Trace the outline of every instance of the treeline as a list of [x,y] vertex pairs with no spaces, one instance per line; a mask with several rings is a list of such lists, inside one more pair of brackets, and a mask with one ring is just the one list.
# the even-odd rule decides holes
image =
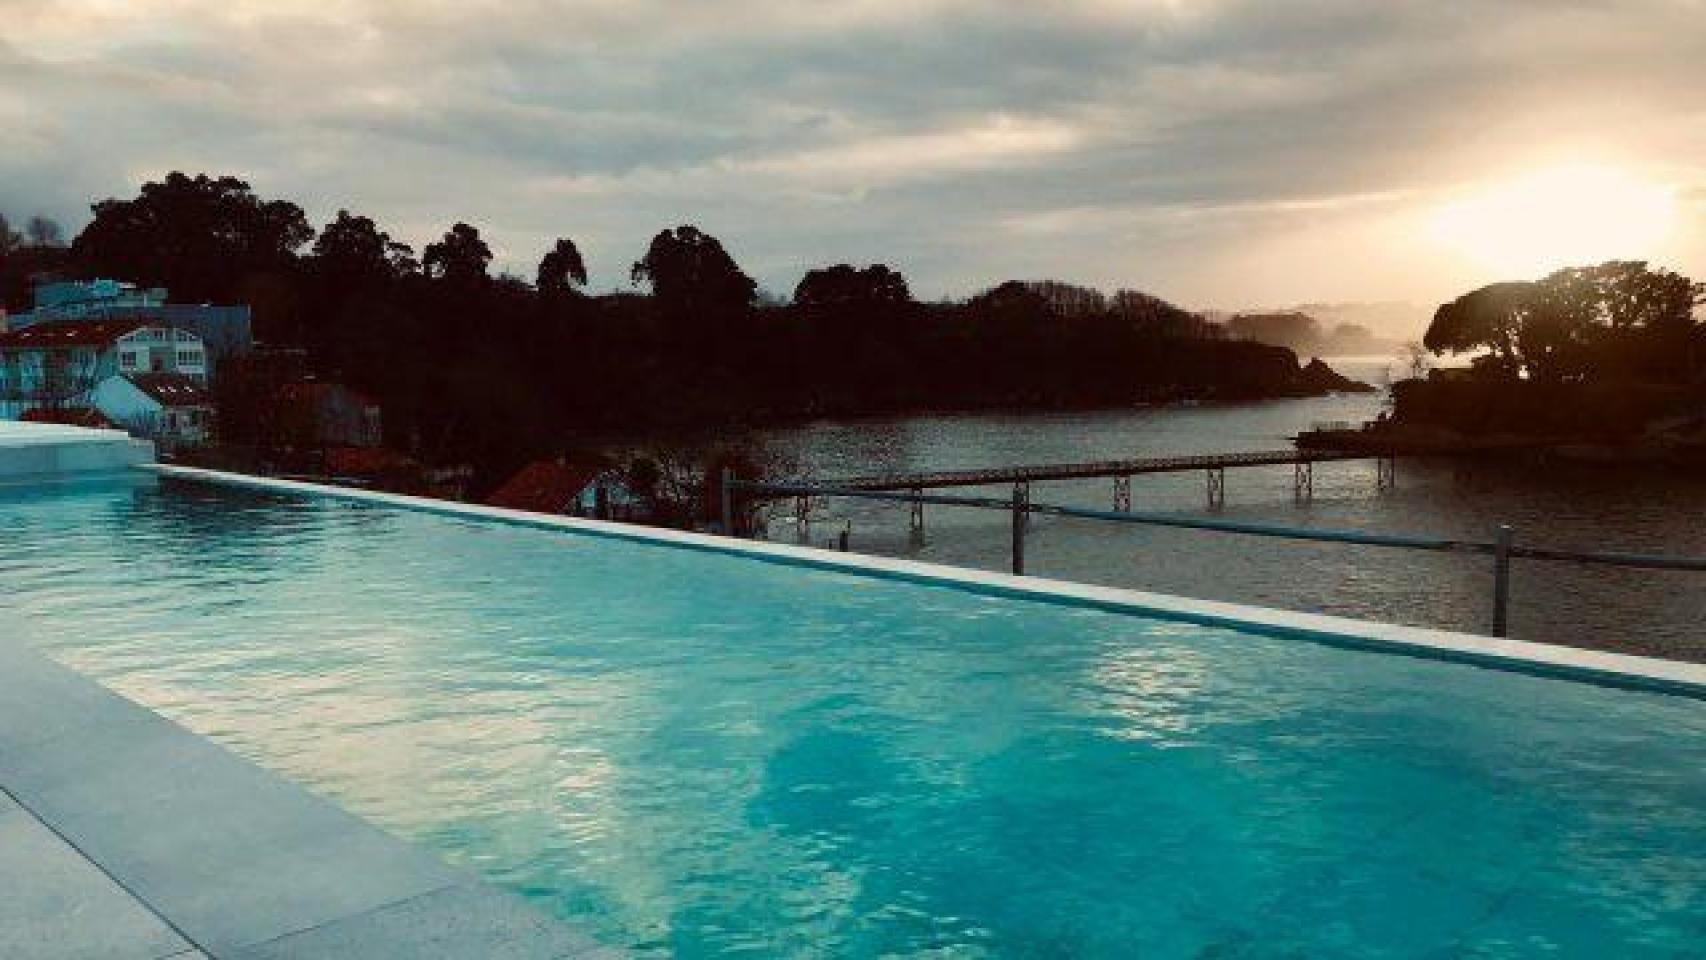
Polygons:
[[15,303],[27,285],[20,271],[31,268],[82,277],[107,276],[168,288],[177,302],[249,303],[262,343],[303,347],[316,374],[368,391],[384,404],[389,441],[433,462],[467,461],[496,470],[563,448],[575,434],[635,434],[673,427],[941,408],[1093,406],[1194,397],[1250,398],[1312,392],[1331,385],[1304,375],[1291,351],[1253,343],[1218,343],[1179,334],[1201,320],[1156,298],[1124,294],[1095,309],[1058,310],[1037,286],[1008,282],[960,303],[920,303],[901,274],[885,265],[835,265],[807,272],[786,304],[760,305],[758,287],[715,238],[687,225],[657,233],[630,268],[636,293],[586,296],[587,266],[571,238],[557,241],[531,278],[491,274],[492,252],[475,228],[460,222],[419,252],[393,238],[369,218],[344,211],[317,232],[293,202],[258,198],[242,180],[173,173],[130,199],[99,202],[89,224],[64,251],[11,252],[0,266],[6,296]]
[[63,230],[57,222],[43,215],[30,216],[25,222],[22,230],[16,229],[4,212],[0,210],[0,308],[17,308],[29,302],[31,283],[35,277],[57,275],[68,269],[70,262],[69,252],[65,247]]
[[1441,427],[1466,435],[1504,434],[1527,438],[1615,440],[1643,434],[1657,421],[1697,418],[1706,400],[1706,326],[1695,312],[1706,300],[1706,286],[1678,273],[1636,261],[1616,261],[1559,270],[1537,281],[1493,284],[1470,292],[1439,307],[1422,343],[1432,353],[1475,354],[1467,371],[1434,370],[1428,377],[1394,384],[1394,427]]
[[1425,336],[1424,346],[1435,353],[1477,353],[1473,368],[1489,377],[1545,383],[1572,382],[1686,384],[1699,382],[1706,371],[1706,326],[1695,317],[1695,308],[1706,302],[1706,286],[1684,275],[1637,261],[1611,261],[1600,265],[1562,269],[1533,282],[1496,283],[1473,291],[1439,307]]

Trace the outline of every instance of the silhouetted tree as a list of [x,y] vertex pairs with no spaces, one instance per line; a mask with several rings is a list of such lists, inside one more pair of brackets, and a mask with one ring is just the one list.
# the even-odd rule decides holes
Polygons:
[[63,230],[56,221],[41,215],[35,215],[28,220],[24,233],[30,244],[37,247],[59,247],[64,245]]
[[26,238],[13,230],[4,215],[0,215],[0,309],[24,309],[31,303],[33,286],[44,280],[61,277],[69,271],[69,251],[60,243],[44,245],[24,242]]
[[1109,300],[1098,290],[1085,286],[1053,280],[1026,282],[1027,287],[1041,296],[1056,314],[1062,316],[1081,316],[1106,312]]
[[440,241],[428,245],[423,251],[422,264],[427,276],[465,284],[482,283],[489,279],[487,269],[492,257],[492,251],[481,238],[477,229],[465,223],[457,222]]
[[833,266],[808,271],[797,286],[794,295],[794,303],[803,307],[841,307],[850,306],[864,308],[909,303],[912,299],[904,276],[880,263],[860,270],[844,263]]
[[1534,283],[1508,282],[1482,287],[1439,307],[1423,339],[1424,345],[1436,354],[1449,352],[1455,355],[1480,349],[1492,351],[1493,366],[1514,376],[1520,371],[1517,340],[1519,332],[1536,299],[1537,293]]
[[93,205],[94,218],[73,242],[74,259],[88,272],[124,278],[148,285],[168,286],[180,300],[232,301],[252,274],[288,272],[293,268],[297,251],[315,236],[300,207],[286,201],[261,201],[246,182],[234,177],[189,176],[175,171],[159,182],[145,183],[135,200],[110,199]]
[[536,278],[536,287],[541,293],[552,294],[566,293],[574,287],[584,286],[588,280],[587,272],[579,250],[570,238],[558,238],[552,249],[546,253],[539,263]]
[[413,272],[418,268],[410,245],[395,241],[368,217],[352,215],[346,210],[339,210],[336,219],[324,227],[313,247],[314,268],[323,276],[340,283],[364,284],[396,279]]
[[1534,283],[1501,283],[1482,288],[1439,307],[1423,342],[1433,353],[1489,350],[1479,366],[1508,376],[1548,382],[1637,378],[1679,382],[1690,378],[1698,370],[1702,330],[1693,313],[1706,295],[1706,288],[1684,276],[1636,261],[1612,261],[1597,266],[1560,269]]
[[808,271],[796,287],[791,312],[797,322],[793,331],[797,355],[780,363],[796,372],[818,366],[815,373],[788,388],[807,397],[808,408],[841,408],[857,402],[857,398],[882,397],[882,404],[896,405],[918,392],[919,371],[910,363],[907,348],[916,336],[917,307],[903,275],[881,263],[858,269],[845,263]]
[[[174,174],[144,186],[135,199],[104,201],[71,250],[27,247],[0,256],[0,294],[9,306],[27,299],[30,279],[38,275],[99,274],[172,288],[177,299],[252,303],[258,340],[303,348],[255,356],[300,356],[303,374],[347,383],[382,402],[389,440],[424,462],[474,464],[476,494],[528,460],[573,443],[577,432],[607,436],[794,417],[1004,406],[1081,406],[1198,397],[1255,398],[1306,389],[1291,351],[1250,343],[1216,343],[1192,338],[1192,315],[1147,294],[1124,290],[1110,301],[1088,288],[1050,287],[1061,307],[1019,283],[1003,284],[966,302],[917,303],[901,273],[883,264],[825,266],[805,274],[789,302],[757,302],[757,286],[716,239],[689,225],[660,232],[633,266],[632,279],[651,293],[564,295],[586,281],[585,265],[571,240],[560,240],[540,261],[536,287],[510,275],[490,278],[492,252],[475,228],[460,222],[422,252],[421,262],[368,218],[341,210],[317,238],[293,204],[260,201],[240,179]],[[288,431],[261,416],[279,381],[299,371],[235,366],[221,400],[239,412],[232,432],[260,445]],[[683,518],[703,514],[701,475],[678,493]],[[656,487],[667,491],[677,473],[660,461]]]
[[752,304],[757,292],[757,283],[742,271],[717,239],[688,224],[656,234],[643,258],[633,265],[630,276],[635,284],[647,283],[663,309],[685,313],[699,312],[722,313],[745,310]]

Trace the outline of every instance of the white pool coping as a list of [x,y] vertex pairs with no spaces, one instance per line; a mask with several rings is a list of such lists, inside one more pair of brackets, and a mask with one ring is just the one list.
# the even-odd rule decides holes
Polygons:
[[124,471],[154,461],[155,451],[152,441],[135,439],[122,430],[96,429],[64,425],[0,420],[0,484],[25,483],[81,478],[99,474]]
[[924,562],[587,519],[542,514],[481,505],[171,465],[147,464],[136,467],[159,475],[287,494],[336,498],[456,517],[484,520],[745,557],[758,560],[957,588],[987,594],[1077,605],[1365,649],[1621,687],[1706,698],[1706,665],[1594,650],[1140,591],[985,571]]

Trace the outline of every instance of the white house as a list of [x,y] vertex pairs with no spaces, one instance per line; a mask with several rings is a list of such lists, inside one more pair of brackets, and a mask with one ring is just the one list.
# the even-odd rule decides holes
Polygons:
[[175,303],[168,302],[168,291],[161,288],[141,288],[134,284],[104,278],[91,281],[47,282],[34,286],[34,309],[5,318],[0,328],[18,330],[38,325],[58,325],[96,320],[131,320],[190,332],[202,340],[205,350],[205,363],[210,375],[216,375],[218,362],[254,349],[250,308],[246,306]]
[[152,440],[164,451],[203,445],[211,439],[214,409],[206,389],[188,376],[176,373],[117,374],[104,380],[89,393],[89,405],[134,435]]
[[177,373],[204,387],[207,379],[207,354],[201,339],[190,331],[137,319],[95,319],[32,326],[0,333],[0,419],[17,420],[28,409],[86,405],[85,398],[98,385],[117,374]]

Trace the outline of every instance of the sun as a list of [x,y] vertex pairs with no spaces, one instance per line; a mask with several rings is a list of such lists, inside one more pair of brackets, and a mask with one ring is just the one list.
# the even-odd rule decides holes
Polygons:
[[1677,216],[1677,194],[1674,187],[1646,180],[1619,168],[1585,164],[1552,168],[1455,196],[1432,212],[1427,221],[1427,232],[1436,243],[1502,278],[1519,279],[1537,276],[1561,267],[1602,262],[1609,259],[1651,259],[1671,236]]

